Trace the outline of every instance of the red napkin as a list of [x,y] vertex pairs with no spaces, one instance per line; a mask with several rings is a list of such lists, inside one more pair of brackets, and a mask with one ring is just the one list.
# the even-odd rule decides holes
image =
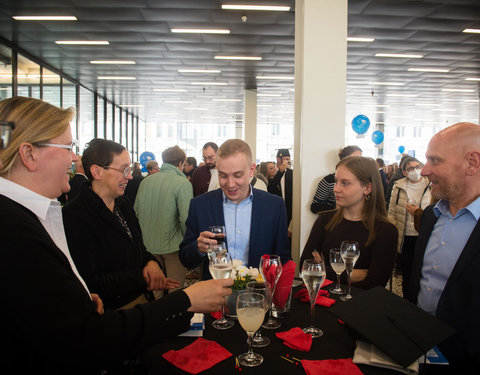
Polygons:
[[307,352],[310,350],[312,343],[312,336],[305,333],[302,329],[298,327],[294,327],[288,331],[275,333],[279,339],[283,340],[283,344],[293,349]]
[[[278,275],[277,272],[277,265],[275,264],[270,265],[266,262],[263,266],[262,274],[267,282],[269,282],[272,286],[272,288],[275,284],[277,280]],[[270,259],[270,257],[268,254],[264,254],[263,256],[262,254],[262,258],[266,259]]]
[[273,302],[276,307],[284,308],[290,294],[295,274],[296,263],[290,260],[283,266],[281,275],[276,285],[275,292],[273,296]]
[[197,374],[212,367],[222,361],[231,356],[232,354],[216,342],[202,338],[198,338],[196,341],[182,349],[177,351],[171,350],[162,355],[163,358],[182,370],[192,374]]
[[335,360],[301,360],[302,365],[307,375],[363,375],[357,365],[352,362],[352,359],[339,359]]
[[211,312],[210,315],[216,320],[220,319],[222,315],[221,311],[217,311],[215,312]]
[[[329,292],[324,290],[320,290],[319,292],[315,303],[318,305],[326,307],[330,307],[336,303],[335,299],[327,298],[330,294]],[[296,298],[300,299],[300,301],[304,302],[308,302],[310,301],[307,289],[305,288],[297,292],[294,296],[294,298]]]

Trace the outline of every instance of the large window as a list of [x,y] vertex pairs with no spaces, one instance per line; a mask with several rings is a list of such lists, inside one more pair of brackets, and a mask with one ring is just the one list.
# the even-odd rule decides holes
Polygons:
[[12,81],[13,83],[12,74],[12,53],[11,49],[0,45],[0,100],[11,97],[12,95]]
[[40,66],[23,56],[18,53],[18,65],[17,74],[18,86],[17,93],[18,91],[18,96],[22,96],[36,98],[40,98]]
[[107,101],[106,108],[105,116],[106,122],[106,133],[105,138],[109,140],[113,140],[113,132],[114,126],[112,116],[112,105],[111,103]]
[[61,91],[60,80],[61,80],[59,75],[44,68],[42,71],[42,81],[43,87],[42,92],[43,96],[43,100],[49,102],[49,103],[58,107],[61,107]]
[[104,115],[105,117],[104,108],[104,100],[101,96],[97,96],[97,123],[96,121],[97,127],[97,137],[100,138],[105,138],[104,125]]
[[90,91],[80,86],[80,99],[79,122],[79,133],[77,137],[80,143],[80,152],[83,152],[86,143],[88,143],[94,136],[94,94]]

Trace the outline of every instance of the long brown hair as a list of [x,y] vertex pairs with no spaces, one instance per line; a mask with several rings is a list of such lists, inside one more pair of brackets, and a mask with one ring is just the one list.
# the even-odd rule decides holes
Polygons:
[[[365,203],[362,211],[363,223],[369,232],[369,236],[364,246],[370,245],[375,239],[375,221],[382,221],[389,222],[386,209],[384,193],[379,171],[375,160],[366,157],[356,156],[349,156],[344,158],[336,165],[336,170],[341,166],[346,167],[352,173],[353,173],[363,186],[370,184],[372,185],[371,193],[365,197]],[[325,229],[329,231],[333,230],[342,221],[344,210],[342,207],[337,207],[335,214],[330,221],[326,224]]]

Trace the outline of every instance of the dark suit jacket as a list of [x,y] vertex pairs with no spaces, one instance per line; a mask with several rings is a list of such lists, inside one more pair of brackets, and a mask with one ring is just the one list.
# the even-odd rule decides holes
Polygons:
[[[467,366],[464,368],[472,373],[480,373],[480,222],[478,222],[464,248],[448,279],[438,304],[436,316],[458,331],[438,347],[454,367]],[[416,303],[420,287],[421,270],[426,247],[437,220],[432,205],[425,209],[422,218],[419,236],[416,243],[414,262],[410,282],[411,294],[407,297],[411,302]]]
[[[283,264],[291,259],[290,247],[287,234],[287,226],[285,208],[283,200],[269,193],[253,188],[252,214],[249,247],[249,260],[247,266],[258,267],[262,254],[275,254],[280,256]],[[197,250],[197,239],[200,233],[208,230],[210,225],[225,225],[223,210],[223,198],[221,188],[192,199],[190,204],[189,213],[186,223],[186,232],[180,246],[180,259],[185,267],[192,269],[204,262],[206,266],[203,269],[203,279],[211,278],[208,268],[208,257]]]
[[269,192],[278,196],[282,197],[281,180],[285,173],[285,203],[287,215],[287,226],[290,222],[292,217],[292,200],[293,178],[293,170],[288,168],[283,172],[278,171],[274,178],[270,180],[267,188]]
[[191,315],[185,311],[190,305],[189,299],[184,292],[170,294],[160,300],[128,310],[118,311],[106,310],[104,315],[99,315],[87,292],[74,273],[66,257],[56,246],[35,215],[29,210],[0,194],[0,292],[4,302],[0,314],[2,338],[4,344],[0,356],[2,363],[2,373],[29,374],[90,374],[99,369],[138,355],[148,347],[182,331],[188,329]]

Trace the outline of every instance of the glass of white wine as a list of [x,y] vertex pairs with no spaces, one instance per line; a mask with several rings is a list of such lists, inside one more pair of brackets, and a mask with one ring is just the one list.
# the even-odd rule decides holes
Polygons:
[[236,308],[237,312],[237,316],[241,326],[247,332],[248,338],[248,352],[239,355],[238,358],[240,365],[250,367],[254,367],[260,365],[263,361],[263,357],[259,354],[253,352],[252,347],[253,335],[260,327],[264,319],[266,310],[266,301],[264,295],[247,291],[245,293],[238,295]]
[[330,265],[334,271],[337,275],[337,282],[335,287],[330,289],[329,292],[335,294],[343,294],[344,292],[340,285],[340,278],[341,272],[342,274],[345,269],[345,264],[342,257],[341,256],[340,249],[338,248],[332,248],[334,249],[330,249],[329,255]]
[[[268,305],[269,307],[271,302],[272,296],[271,291],[271,287],[269,283],[265,281],[250,281],[246,286],[246,290],[250,292],[257,293],[264,295],[266,300],[266,308],[268,311]],[[264,347],[270,345],[270,339],[267,337],[262,335],[260,327],[253,337],[253,341],[252,346],[255,347]]]
[[348,279],[348,291],[346,295],[340,297],[341,300],[344,301],[350,300],[352,298],[351,291],[351,274],[354,268],[356,262],[360,255],[360,247],[358,241],[342,241],[340,249],[341,256],[344,261],[347,273]]
[[[214,279],[225,279],[230,278],[233,270],[233,266],[230,254],[226,250],[224,246],[220,246],[216,245],[208,254],[209,260],[209,269],[210,273]],[[225,307],[223,304],[222,309],[222,314],[220,319],[214,321],[212,324],[214,328],[223,330],[231,328],[235,323],[231,320],[227,319],[225,315]]]
[[323,331],[320,329],[314,326],[315,305],[318,294],[321,287],[326,277],[326,273],[325,266],[324,262],[312,259],[308,259],[303,262],[301,273],[302,278],[307,288],[310,300],[311,310],[311,323],[309,327],[303,329],[304,332],[311,335],[313,338],[317,338],[323,335]]

